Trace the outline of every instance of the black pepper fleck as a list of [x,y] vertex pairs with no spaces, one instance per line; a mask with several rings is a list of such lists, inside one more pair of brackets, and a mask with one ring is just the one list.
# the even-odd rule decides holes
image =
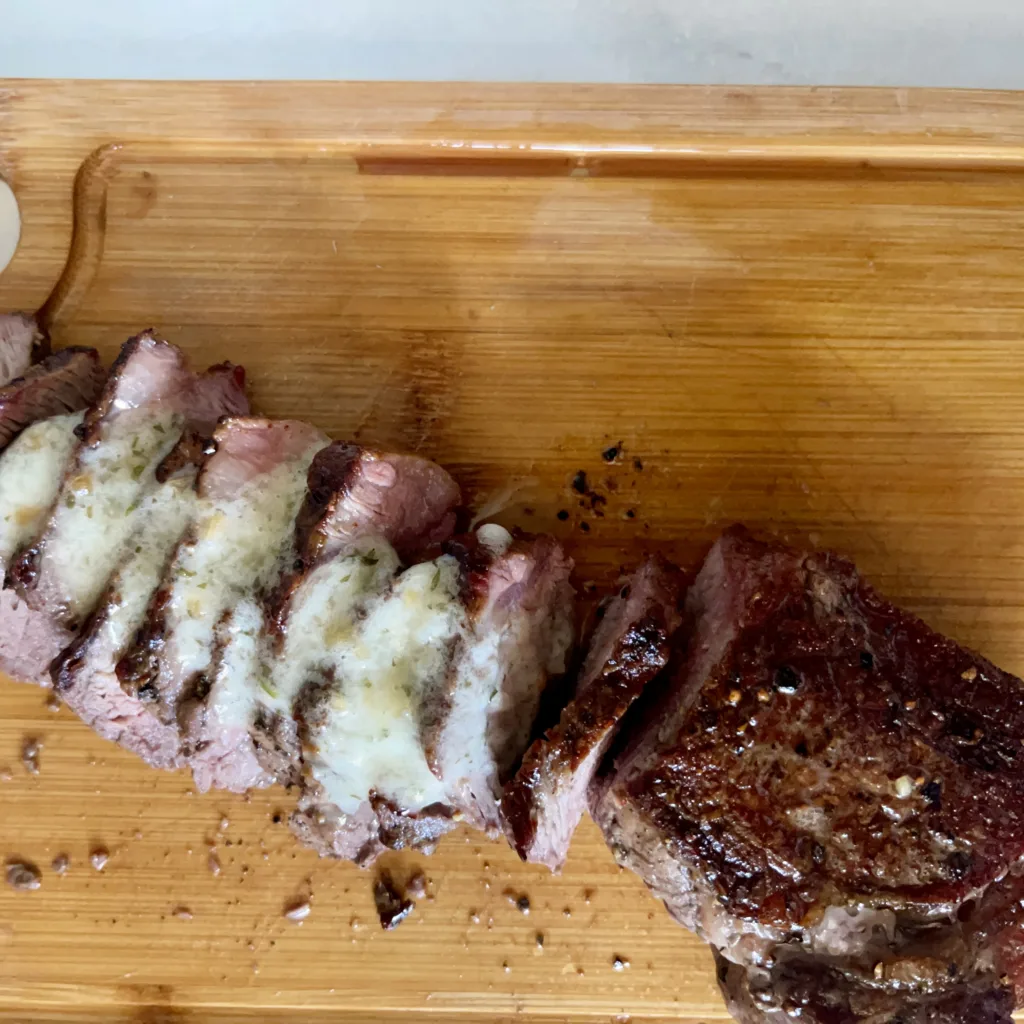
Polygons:
[[800,678],[794,669],[787,665],[782,665],[776,671],[774,679],[774,687],[778,692],[789,694],[795,693],[799,686],[800,682]]
[[571,485],[572,489],[577,493],[582,495],[586,493],[588,489],[587,473],[580,469],[575,475],[572,480]]
[[557,519],[564,522],[569,519],[569,512],[564,509],[560,509],[556,515]]
[[931,780],[921,789],[921,793],[929,805],[930,809],[937,810],[941,809],[941,783],[937,780]]
[[621,452],[622,441],[617,444],[608,448],[602,452],[602,457],[605,462],[614,462],[619,456]]

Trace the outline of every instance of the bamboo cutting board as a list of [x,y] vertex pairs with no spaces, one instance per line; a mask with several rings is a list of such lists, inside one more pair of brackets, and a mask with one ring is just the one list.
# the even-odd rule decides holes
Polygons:
[[[1002,93],[445,85],[0,83],[0,174],[13,186],[23,214],[22,244],[0,282],[0,309],[43,306],[57,343],[97,345],[108,358],[128,335],[151,324],[206,364],[229,358],[249,368],[254,405],[266,414],[307,418],[333,434],[425,453],[453,471],[472,506],[507,524],[556,533],[576,558],[580,590],[599,590],[648,549],[691,563],[724,524],[737,520],[851,554],[882,590],[1010,670],[1024,673],[1024,97]],[[39,892],[0,891],[0,1020],[163,1021],[442,1021],[723,1021],[707,949],[668,920],[637,880],[618,871],[592,824],[583,824],[561,877],[521,865],[505,846],[456,832],[425,865],[433,895],[392,935],[375,924],[368,874],[299,849],[277,818],[290,804],[282,790],[240,798],[195,795],[186,776],[152,772],[45,704],[41,691],[0,680],[0,854],[30,858],[44,868]],[[18,758],[25,737],[42,738],[39,775],[27,774]],[[282,918],[283,906],[309,894],[313,913],[299,926]],[[102,873],[89,866],[89,850],[102,844],[111,855]],[[72,858],[62,878],[46,867],[58,852]],[[588,474],[586,498],[570,486],[579,470]],[[416,858],[394,855],[395,871],[410,872]],[[528,917],[512,900],[529,895]]]

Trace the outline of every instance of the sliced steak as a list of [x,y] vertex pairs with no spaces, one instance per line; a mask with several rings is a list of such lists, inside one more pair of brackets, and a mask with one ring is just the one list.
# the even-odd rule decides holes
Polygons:
[[0,315],[0,386],[26,373],[33,361],[46,355],[49,347],[46,337],[33,319],[21,313]]
[[[687,597],[689,649],[658,711],[591,793],[592,811],[619,863],[636,870],[675,917],[716,945],[726,959],[754,971],[817,972],[816,991],[825,992],[823,977],[839,972],[852,986],[821,1021],[860,1020],[838,1006],[868,987],[905,1008],[906,1020],[962,1019],[935,1015],[923,999],[980,999],[976,1020],[1006,997],[984,979],[1011,971],[1019,934],[1013,915],[988,943],[966,938],[962,917],[981,912],[992,884],[1019,871],[1024,853],[1024,690],[1020,681],[881,598],[842,558],[759,541],[735,528],[716,542]],[[986,972],[985,958],[1003,958],[1009,966]],[[974,983],[996,995],[977,996]]]
[[215,783],[241,789],[269,783],[253,754],[247,735],[254,700],[251,682],[257,675],[263,634],[265,597],[275,588],[289,556],[296,515],[303,500],[307,471],[314,454],[328,442],[316,429],[302,422],[233,417],[220,424],[213,436],[214,453],[205,461],[199,476],[197,509],[190,529],[178,546],[130,647],[117,664],[116,673],[128,696],[147,702],[152,713],[168,728],[181,727],[190,762],[198,757],[197,781],[203,789]]
[[95,350],[84,348],[68,348],[48,356],[0,389],[0,451],[7,447],[26,427],[42,419],[81,411],[95,402],[103,387],[105,372]]
[[671,639],[681,623],[681,574],[665,562],[651,558],[622,583],[620,591],[607,606],[595,632],[578,681],[575,697],[562,711],[559,722],[529,748],[516,775],[504,788],[500,807],[507,837],[524,861],[543,864],[557,872],[563,866],[575,828],[586,810],[588,788],[625,715],[647,685],[668,663]]
[[13,557],[38,534],[51,510],[61,485],[66,464],[79,441],[74,431],[82,421],[84,413],[78,412],[41,420],[28,427],[0,454],[0,578],[4,575]]
[[389,586],[401,559],[421,557],[450,536],[460,498],[459,487],[440,466],[417,457],[376,452],[339,441],[318,452],[309,470],[307,496],[297,519],[294,568],[285,576],[270,603],[269,614],[273,647],[256,695],[259,705],[253,725],[255,747],[265,770],[283,782],[299,782],[302,754],[293,718],[295,700],[304,688],[320,689],[330,671],[332,648],[354,625],[370,600],[381,595]]
[[335,442],[319,453],[310,470],[309,495],[300,518],[299,546],[306,569],[365,537],[382,537],[393,547],[404,564],[412,563],[450,538],[455,526],[456,512],[461,499],[459,487],[446,471],[431,461],[414,456],[379,452],[345,442]]
[[217,367],[199,377],[192,373],[179,349],[146,333],[125,344],[96,404],[89,409],[77,431],[80,442],[70,460],[56,500],[42,529],[9,567],[7,583],[9,589],[0,618],[0,663],[14,676],[49,683],[49,664],[72,639],[96,606],[113,573],[128,552],[127,544],[140,524],[140,510],[147,494],[156,486],[156,471],[185,428],[209,429],[214,411],[235,411],[246,406],[243,371],[229,366]]
[[460,562],[463,600],[467,616],[453,666],[443,689],[433,695],[421,714],[424,743],[431,769],[443,783],[449,804],[471,825],[495,834],[502,828],[498,804],[502,786],[527,748],[543,692],[551,678],[565,672],[575,637],[574,591],[569,581],[572,564],[553,537],[512,534],[497,525],[483,525],[471,536],[447,545],[447,550]]
[[[390,587],[366,604],[362,617],[341,629],[329,647],[330,663],[322,668],[323,685],[305,689],[297,706],[308,787],[293,824],[299,837],[327,856],[354,851],[356,859],[366,864],[377,852],[376,842],[431,847],[440,833],[454,826],[445,788],[431,770],[423,748],[420,727],[421,709],[444,684],[465,624],[459,560],[447,554],[434,560],[410,567],[396,577]],[[396,552],[383,544],[365,566],[357,566],[360,555],[351,556],[352,586],[358,572],[380,571],[386,578],[399,566]],[[396,813],[420,823],[403,830],[395,820]],[[382,834],[379,812],[384,807],[389,813],[388,829]]]

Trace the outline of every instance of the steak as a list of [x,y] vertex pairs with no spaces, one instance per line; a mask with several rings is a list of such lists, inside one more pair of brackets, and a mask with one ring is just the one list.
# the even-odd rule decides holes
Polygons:
[[149,493],[140,505],[137,528],[127,556],[116,570],[103,596],[76,639],[56,658],[51,668],[55,689],[70,708],[101,736],[134,752],[155,768],[172,769],[184,765],[178,728],[159,719],[148,702],[122,688],[116,672],[117,664],[142,624],[152,596],[164,576],[172,554],[195,514],[194,485],[198,462],[182,464],[174,453],[174,472]]
[[575,637],[574,607],[575,593],[568,579],[573,565],[553,537],[513,534],[494,524],[479,527],[476,533],[446,546],[461,566],[462,598],[467,617],[462,638],[444,689],[432,696],[422,713],[422,732],[430,768],[444,784],[451,805],[472,826],[498,835],[501,824],[498,804],[502,786],[527,747],[543,693],[550,679],[564,674]]
[[459,487],[439,465],[417,457],[376,452],[338,441],[319,452],[310,466],[306,499],[297,517],[294,566],[284,577],[268,607],[272,646],[265,668],[264,683],[256,693],[258,706],[253,723],[253,742],[264,769],[283,782],[298,782],[301,774],[301,750],[293,716],[296,700],[304,690],[317,691],[331,670],[332,647],[363,613],[368,602],[388,589],[401,559],[413,560],[427,554],[451,534],[460,497]]
[[681,622],[681,574],[665,562],[651,558],[628,578],[606,608],[596,629],[572,699],[562,712],[559,722],[527,750],[519,770],[502,792],[501,811],[507,837],[524,861],[543,864],[556,873],[563,866],[574,831],[586,810],[588,788],[626,713],[650,681],[664,669],[670,656],[670,642]]
[[[347,857],[365,866],[385,848],[413,847],[429,853],[438,838],[462,820],[496,829],[500,779],[525,747],[542,691],[551,674],[562,671],[572,637],[571,592],[566,579],[571,565],[551,538],[513,537],[499,527],[483,526],[475,535],[449,543],[439,558],[407,568],[367,604],[363,617],[335,642],[321,685],[305,690],[296,707],[305,760],[304,790],[291,825],[301,840],[325,855]],[[473,743],[461,762],[454,745],[461,741]],[[372,569],[378,567],[381,552],[374,552]]]
[[[759,1002],[801,1005],[803,991],[821,994],[823,1010],[807,994],[804,1018],[832,1023],[850,1020],[1002,1020],[1007,975],[1020,960],[1019,901],[1004,900],[1004,925],[988,937],[984,925],[1002,881],[1020,872],[1024,855],[1024,690],[1020,681],[889,603],[860,578],[852,564],[832,554],[800,552],[734,528],[715,543],[687,597],[688,648],[652,717],[590,791],[591,809],[619,863],[635,870],[680,922],[702,935],[747,976],[728,969],[730,992],[757,988]],[[883,993],[894,1016],[860,1015],[866,991]],[[977,1007],[959,1018],[936,1006]],[[967,938],[964,920],[982,916]]]
[[47,418],[80,411],[95,402],[103,386],[105,374],[95,349],[75,348],[64,349],[45,358],[0,389],[0,452],[29,425]]
[[79,412],[41,420],[28,427],[0,453],[0,579],[4,575],[13,557],[38,534],[51,510],[60,488],[64,468],[78,442],[75,431],[82,421],[83,413]]
[[26,373],[33,361],[46,355],[49,347],[47,339],[34,320],[25,314],[0,314],[0,386]]
[[58,493],[41,529],[10,564],[0,618],[0,666],[17,677],[49,684],[49,663],[67,646],[96,606],[138,526],[144,499],[156,484],[156,471],[186,426],[209,430],[216,410],[234,411],[245,406],[242,370],[228,366],[216,367],[198,377],[190,371],[180,350],[147,332],[125,344],[97,401],[87,412],[76,432],[80,440],[67,463]]
[[183,748],[190,759],[205,751],[208,762],[218,758],[242,788],[269,784],[247,744],[252,678],[257,677],[258,653],[263,627],[262,599],[277,583],[288,554],[296,515],[305,493],[306,472],[315,452],[326,444],[326,438],[309,425],[295,421],[271,421],[251,416],[222,421],[213,434],[212,450],[198,474],[196,508],[188,529],[169,553],[168,564],[152,594],[134,638],[116,664],[116,674],[127,696],[147,704],[150,712],[170,731],[182,730]]

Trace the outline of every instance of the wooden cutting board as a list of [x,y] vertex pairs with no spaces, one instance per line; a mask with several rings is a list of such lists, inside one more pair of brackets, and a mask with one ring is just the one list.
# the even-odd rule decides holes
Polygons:
[[[576,561],[581,591],[601,590],[648,549],[693,562],[722,526],[736,520],[849,553],[885,592],[1012,671],[1024,671],[1024,96],[987,93],[466,85],[28,83],[0,81],[0,174],[14,187],[23,215],[22,244],[0,282],[0,309],[43,305],[57,343],[98,345],[108,358],[128,335],[151,324],[206,364],[229,358],[249,368],[254,406],[271,415],[307,418],[333,434],[425,453],[453,471],[474,510],[563,539]],[[156,773],[96,738],[67,713],[47,710],[43,692],[0,680],[0,852],[44,867],[39,892],[0,891],[0,1020],[182,1020],[440,1021],[708,1021],[725,1019],[706,948],[668,920],[637,880],[618,871],[593,825],[583,824],[561,877],[521,865],[504,845],[457,832],[425,863],[433,894],[395,934],[382,933],[373,917],[370,874],[302,851],[274,817],[291,803],[280,789],[242,799],[195,795],[186,776]],[[25,737],[42,738],[39,775],[27,774],[18,757]],[[299,926],[281,917],[285,903],[311,894],[312,914]],[[59,878],[47,867],[58,852],[71,856],[71,871]],[[111,854],[101,873],[87,859],[100,844]],[[417,858],[395,854],[393,868],[410,872]],[[585,471],[585,496],[570,485]],[[512,902],[527,893],[529,916]]]

